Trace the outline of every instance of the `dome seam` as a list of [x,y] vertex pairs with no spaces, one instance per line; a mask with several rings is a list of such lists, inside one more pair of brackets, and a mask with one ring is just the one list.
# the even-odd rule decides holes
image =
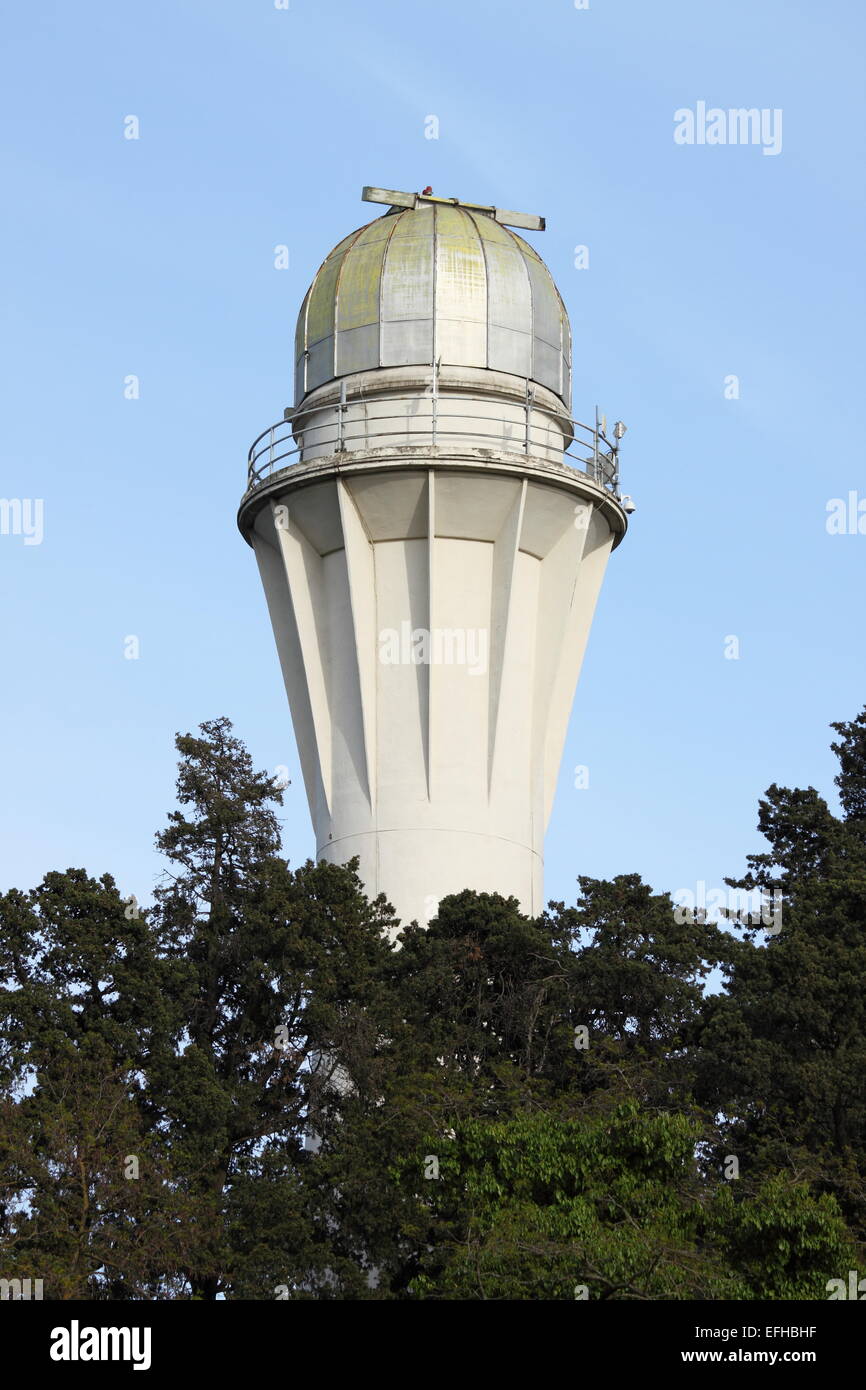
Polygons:
[[490,333],[491,311],[490,278],[490,270],[486,250],[484,238],[481,234],[476,214],[469,213],[470,217],[475,229],[475,233],[480,245],[484,272],[485,306],[485,367],[490,370]]
[[432,303],[431,336],[431,368],[435,370],[437,359],[438,336],[437,327],[438,320],[437,307],[439,235],[438,220],[438,205],[432,203],[433,224]]
[[393,224],[385,241],[381,263],[378,293],[378,346],[377,359],[379,367],[383,367],[383,300],[387,262],[392,239],[398,224],[410,209],[405,209],[393,217]]
[[532,278],[526,257],[519,239],[514,237],[514,239],[528,284],[530,308],[530,356],[529,371],[527,379],[533,381],[537,380],[535,372],[536,358],[536,315],[535,298]]

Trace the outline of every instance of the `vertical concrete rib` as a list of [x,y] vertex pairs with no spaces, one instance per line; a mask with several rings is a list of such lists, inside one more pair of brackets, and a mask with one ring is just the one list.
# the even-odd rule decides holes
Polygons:
[[582,532],[583,540],[567,607],[562,596],[559,603],[564,615],[550,687],[548,716],[546,722],[546,731],[539,761],[543,767],[545,787],[544,826],[546,831],[552,810],[574,692],[577,685],[594,614],[613,540],[612,532],[598,510],[594,508],[588,527]]
[[426,665],[427,699],[427,714],[425,748],[427,786],[428,801],[432,801],[435,792],[433,773],[435,744],[436,740],[435,723],[438,712],[436,696],[435,664],[432,658],[432,645],[435,628],[435,597],[436,593],[435,556],[436,517],[435,494],[435,472],[431,467],[427,473],[427,613],[428,653],[430,657]]
[[292,600],[299,650],[318,749],[322,784],[329,816],[332,805],[332,728],[326,664],[323,653],[328,649],[319,625],[327,622],[328,605],[324,582],[322,558],[293,520],[289,508],[271,503],[277,542]]
[[514,630],[514,612],[513,593],[527,491],[527,482],[524,477],[520,483],[513,506],[494,543],[489,646],[488,789],[488,798],[492,792],[494,765],[499,727],[500,701],[507,649],[518,638]]
[[284,681],[291,709],[299,759],[312,818],[315,824],[319,817],[330,813],[322,773],[312,708],[303,669],[293,601],[282,556],[276,547],[256,537],[254,550],[266,598]]
[[345,553],[362,719],[367,795],[371,810],[375,815],[376,805],[377,729],[377,653],[376,582],[373,546],[350,489],[342,478],[337,478],[336,484]]

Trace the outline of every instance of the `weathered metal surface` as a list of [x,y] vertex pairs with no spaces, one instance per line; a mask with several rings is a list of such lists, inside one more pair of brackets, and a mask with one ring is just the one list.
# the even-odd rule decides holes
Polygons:
[[[323,262],[302,305],[296,338],[296,402],[332,378],[382,367],[432,363],[439,358],[444,365],[481,367],[525,377],[547,387],[570,406],[571,388],[571,335],[565,308],[550,274],[537,252],[490,211],[456,201],[416,198],[417,205],[388,213],[343,239]],[[371,190],[391,198],[391,190]]]
[[544,231],[546,224],[544,218],[538,215],[526,214],[489,205],[483,205],[456,198],[442,198],[432,194],[416,193],[365,186],[362,190],[362,200],[377,203],[382,203],[393,207],[416,208],[425,203],[436,203],[456,206],[485,214],[500,223],[531,230]]

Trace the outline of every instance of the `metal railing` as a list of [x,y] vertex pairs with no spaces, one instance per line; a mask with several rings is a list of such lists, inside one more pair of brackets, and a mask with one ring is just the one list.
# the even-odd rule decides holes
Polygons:
[[[574,467],[619,496],[618,441],[608,440],[602,430],[565,417],[549,417],[548,423],[541,421],[530,390],[523,406],[515,404],[511,418],[476,411],[452,409],[461,398],[432,394],[373,399],[356,397],[347,402],[344,388],[337,403],[298,408],[287,418],[263,431],[251,445],[248,456],[248,489],[262,484],[274,473],[297,462],[339,454],[353,454],[384,447],[435,447],[457,441],[470,447],[503,449]],[[394,413],[380,414],[381,406],[392,403],[404,407]],[[563,436],[571,432],[573,437],[565,449]],[[360,409],[365,409],[362,419],[355,413]],[[368,416],[366,410],[372,407],[376,413]],[[412,413],[407,413],[406,404],[411,403]]]

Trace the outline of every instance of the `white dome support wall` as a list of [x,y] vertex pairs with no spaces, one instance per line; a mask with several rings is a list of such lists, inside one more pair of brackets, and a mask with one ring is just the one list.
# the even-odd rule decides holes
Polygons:
[[[357,854],[367,894],[385,893],[402,920],[429,921],[443,895],[469,888],[515,896],[530,916],[543,909],[543,837],[550,815],[570,711],[608,555],[626,529],[623,508],[607,488],[561,460],[572,435],[560,401],[541,387],[525,409],[513,377],[506,388],[499,373],[464,372],[437,403],[441,421],[469,411],[491,434],[479,447],[476,425],[458,425],[432,443],[429,392],[403,370],[362,373],[339,396],[331,382],[306,405],[300,462],[256,483],[241,504],[241,526],[256,552],[286,684],[319,857],[342,864]],[[359,418],[376,421],[375,448],[358,439],[339,452],[326,445]]]

